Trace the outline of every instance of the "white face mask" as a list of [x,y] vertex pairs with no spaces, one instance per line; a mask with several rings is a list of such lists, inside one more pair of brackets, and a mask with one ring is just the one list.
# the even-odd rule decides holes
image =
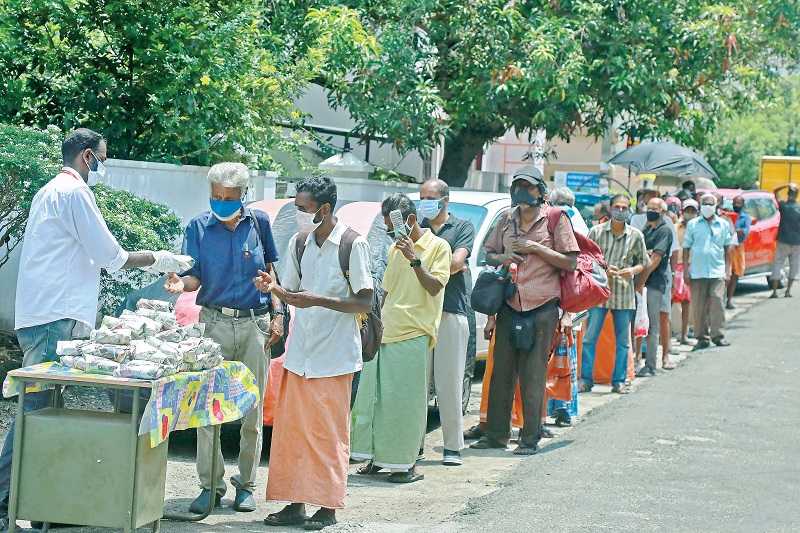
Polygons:
[[321,225],[322,221],[314,222],[314,219],[319,211],[312,213],[308,213],[297,210],[296,213],[296,221],[299,233],[307,233],[309,234],[313,232]]
[[701,205],[701,213],[704,218],[711,218],[716,212],[716,207],[715,205],[711,205],[703,204],[705,205]]
[[89,166],[90,170],[88,175],[87,184],[90,187],[99,183],[104,179],[107,173],[106,167],[102,161],[91,151],[92,156],[95,160],[97,164],[96,170],[91,170],[91,166]]

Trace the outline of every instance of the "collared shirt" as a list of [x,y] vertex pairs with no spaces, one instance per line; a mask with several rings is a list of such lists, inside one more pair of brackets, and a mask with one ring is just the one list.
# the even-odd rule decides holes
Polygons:
[[[665,214],[663,218],[664,223],[669,227],[672,233],[673,239],[671,248],[667,257],[671,256],[675,252],[680,251],[679,238],[676,226],[672,220]],[[629,223],[633,227],[643,232],[647,225],[646,213],[633,214]]]
[[[278,259],[268,215],[262,211],[245,209],[235,229],[231,231],[209,212],[203,213],[192,220],[186,229],[182,252],[194,258],[194,266],[182,275],[190,275],[200,279],[201,286],[197,298],[197,305],[211,307],[224,307],[243,310],[264,308],[270,304],[270,295],[259,292],[253,282],[259,270],[266,270],[266,263],[275,263]],[[259,239],[253,219],[257,215],[261,232]]]
[[[356,372],[362,369],[362,345],[356,315],[316,306],[294,309],[293,329],[289,338],[284,368],[292,373],[309,378],[332,377]],[[349,280],[344,276],[339,259],[339,247],[347,226],[339,221],[320,248],[312,232],[307,237],[301,263],[298,263],[296,251],[296,233],[291,239],[288,247],[290,260],[286,262],[280,277],[283,287],[290,291],[305,290],[317,295],[336,298],[347,298],[365,289],[374,289],[370,268],[370,247],[362,236],[354,241],[349,260]]]
[[[613,233],[611,221],[593,227],[589,232],[588,238],[597,243],[601,249],[608,265],[619,269],[636,267],[645,263],[647,256],[644,238],[642,232],[626,223],[623,233],[618,236]],[[636,309],[635,291],[633,278],[627,278],[620,276],[609,276],[609,283],[611,294],[607,302],[600,307],[611,309]]]
[[724,279],[726,275],[725,248],[731,245],[732,239],[729,222],[716,215],[709,221],[702,217],[697,217],[688,223],[682,246],[690,251],[690,278],[695,279]]
[[[442,312],[445,291],[441,290],[434,297],[422,286],[408,260],[393,244],[388,251],[387,265],[383,281],[383,287],[386,293],[382,311],[382,318],[384,326],[383,343],[400,342],[422,336],[429,336],[431,348],[435,345]],[[424,230],[423,234],[415,243],[415,251],[424,268],[445,287],[449,279],[452,256],[449,244],[444,240],[436,236],[429,230]]]
[[[561,217],[552,234],[548,230],[547,214],[552,207],[542,205],[535,221],[527,232],[521,231],[518,210],[514,210],[506,222],[501,221],[487,238],[484,245],[487,253],[503,254],[510,250],[513,239],[522,239],[534,241],[563,254],[580,252],[570,221],[565,217]],[[507,303],[516,311],[527,311],[535,309],[553,300],[560,298],[560,270],[546,262],[536,254],[527,254],[518,268],[516,293]]]
[[[445,290],[443,308],[444,312],[462,315],[466,316],[469,307],[468,294],[471,289],[471,276],[468,267],[466,271],[451,274]],[[438,232],[431,230],[438,237],[445,240],[450,246],[452,253],[461,248],[467,249],[467,258],[471,255],[474,242],[475,228],[469,221],[458,218],[451,214]],[[423,227],[429,227],[429,220],[423,221]]]
[[800,204],[796,201],[792,202],[784,201],[779,202],[780,221],[778,235],[778,241],[790,245],[800,245]]
[[128,254],[109,231],[96,203],[95,196],[76,170],[66,167],[60,173],[37,192],[32,202],[23,241],[16,295],[15,328],[19,329],[43,324],[62,319],[73,319],[94,328],[96,323],[101,269],[111,272],[119,270],[127,262]]
[[649,224],[645,227],[643,234],[647,251],[651,253],[656,252],[660,253],[662,257],[656,269],[650,274],[645,283],[646,287],[662,292],[664,292],[669,284],[671,272],[670,263],[670,252],[674,247],[674,240],[673,233],[663,217],[660,223],[654,227]]

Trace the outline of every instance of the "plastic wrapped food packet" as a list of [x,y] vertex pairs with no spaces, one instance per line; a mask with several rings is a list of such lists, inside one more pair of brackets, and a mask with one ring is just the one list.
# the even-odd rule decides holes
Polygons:
[[132,330],[125,328],[121,328],[112,330],[102,327],[98,330],[92,331],[90,339],[94,342],[102,344],[119,345],[129,345],[132,339],[133,334]]
[[125,324],[125,326],[133,331],[133,337],[137,339],[142,339],[156,334],[162,330],[162,324],[156,321],[126,310],[123,313],[120,318]]
[[193,363],[198,361],[208,355],[212,355],[221,354],[221,349],[220,345],[211,339],[207,338],[191,338],[178,344],[178,349],[184,362]]
[[129,346],[108,345],[104,344],[90,343],[81,347],[81,354],[84,356],[91,356],[100,357],[120,363],[124,362],[130,357],[131,351]]
[[185,332],[182,328],[178,328],[161,332],[156,335],[155,338],[162,341],[172,342],[177,343],[185,340],[186,336]]
[[131,343],[131,359],[145,359],[147,355],[152,354],[158,352],[158,347],[152,344],[146,340],[133,340]]
[[82,356],[84,367],[83,369],[86,373],[108,375],[114,375],[114,373],[120,366],[120,364],[114,361],[100,357],[86,356]]
[[126,327],[125,322],[119,318],[114,317],[110,316],[104,316],[101,323],[101,328],[106,328],[110,330],[113,330]]
[[137,303],[137,310],[145,309],[157,311],[164,312],[172,313],[173,307],[170,302],[160,300],[140,299]]
[[202,338],[205,332],[206,323],[195,323],[188,325],[184,326],[181,328],[184,332],[186,338]]
[[175,372],[175,368],[165,365],[163,365],[148,361],[133,360],[120,366],[120,368],[115,371],[114,375],[118,377],[127,378],[150,380],[158,379],[165,376],[170,375]]
[[163,331],[167,330],[176,329],[178,326],[177,320],[174,314],[170,312],[165,312],[148,309],[140,309],[136,311],[137,315],[153,320],[161,325],[159,331]]
[[59,356],[76,356],[80,355],[80,347],[88,343],[84,340],[73,340],[71,341],[58,341],[57,343],[56,354]]
[[79,356],[62,356],[60,359],[60,364],[70,368],[74,368],[79,370],[83,370],[83,365],[82,367],[83,359]]
[[162,365],[173,367],[177,367],[179,363],[179,358],[174,356],[168,355],[160,351],[156,351],[148,354],[140,359],[135,359],[156,363]]

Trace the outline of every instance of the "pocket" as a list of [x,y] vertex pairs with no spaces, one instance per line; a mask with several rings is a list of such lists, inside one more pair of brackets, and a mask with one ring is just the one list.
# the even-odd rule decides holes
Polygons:
[[532,351],[535,340],[535,318],[532,312],[521,313],[514,311],[511,314],[511,341],[514,348],[521,351]]

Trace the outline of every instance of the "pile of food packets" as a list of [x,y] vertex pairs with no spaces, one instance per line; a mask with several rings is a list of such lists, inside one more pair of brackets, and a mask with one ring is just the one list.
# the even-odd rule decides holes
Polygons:
[[207,370],[217,366],[224,361],[220,345],[211,339],[204,337],[205,324],[179,325],[169,302],[143,299],[138,302],[136,312],[126,311],[118,318],[107,316],[103,318],[100,328],[92,332],[88,340],[61,341],[56,345],[61,364],[89,373],[139,379],[152,380],[171,375],[177,372]]

